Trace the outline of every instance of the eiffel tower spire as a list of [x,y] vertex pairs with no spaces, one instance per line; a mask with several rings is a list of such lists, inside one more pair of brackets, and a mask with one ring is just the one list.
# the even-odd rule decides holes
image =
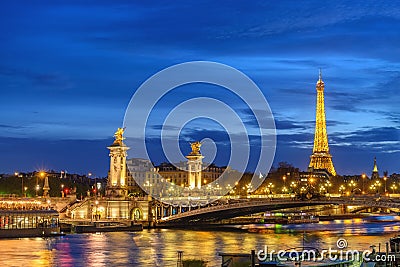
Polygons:
[[326,169],[331,175],[336,176],[336,172],[333,165],[332,157],[329,151],[328,139],[327,135],[326,124],[326,120],[324,102],[324,83],[322,80],[322,74],[320,69],[319,74],[319,79],[316,85],[317,94],[316,113],[316,118],[315,131],[314,142],[313,153],[310,157],[309,169]]

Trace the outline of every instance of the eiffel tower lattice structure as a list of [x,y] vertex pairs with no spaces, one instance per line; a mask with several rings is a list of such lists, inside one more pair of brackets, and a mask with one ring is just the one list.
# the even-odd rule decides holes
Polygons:
[[313,152],[310,158],[309,170],[320,170],[324,169],[328,171],[331,175],[336,176],[336,172],[332,161],[332,157],[329,151],[328,139],[326,125],[326,119],[324,101],[324,83],[322,80],[321,70],[319,74],[319,79],[316,85],[317,94],[316,113],[315,133],[314,140]]

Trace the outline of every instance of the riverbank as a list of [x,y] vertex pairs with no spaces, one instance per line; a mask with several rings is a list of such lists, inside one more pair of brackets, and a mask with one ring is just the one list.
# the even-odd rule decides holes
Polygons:
[[134,232],[143,230],[143,225],[139,223],[112,221],[98,221],[94,222],[78,221],[69,221],[68,223],[64,222],[60,223],[61,231],[68,233],[85,233],[108,232]]
[[21,229],[14,229],[6,230],[0,229],[0,237],[1,239],[10,238],[20,238],[41,237],[53,237],[57,236],[66,235],[65,234],[61,232],[59,227],[51,227],[49,228],[43,228]]

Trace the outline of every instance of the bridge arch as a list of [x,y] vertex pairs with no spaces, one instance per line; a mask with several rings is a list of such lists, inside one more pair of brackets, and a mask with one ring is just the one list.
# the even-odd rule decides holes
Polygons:
[[347,205],[365,207],[394,209],[398,211],[400,210],[400,200],[374,198],[366,197],[351,197],[325,198],[305,200],[287,199],[281,198],[283,199],[248,199],[238,202],[219,205],[193,210],[163,218],[157,223],[164,225],[185,224],[189,224],[205,222],[210,222],[225,219],[272,210],[276,210],[286,208],[296,208],[306,206],[329,205]]

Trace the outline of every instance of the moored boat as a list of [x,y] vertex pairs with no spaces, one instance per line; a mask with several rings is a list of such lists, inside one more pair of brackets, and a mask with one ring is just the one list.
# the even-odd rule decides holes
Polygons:
[[0,209],[0,238],[11,238],[34,237],[44,237],[64,235],[60,232],[59,221],[59,213],[54,210],[43,209],[33,210],[26,210],[4,209]]

